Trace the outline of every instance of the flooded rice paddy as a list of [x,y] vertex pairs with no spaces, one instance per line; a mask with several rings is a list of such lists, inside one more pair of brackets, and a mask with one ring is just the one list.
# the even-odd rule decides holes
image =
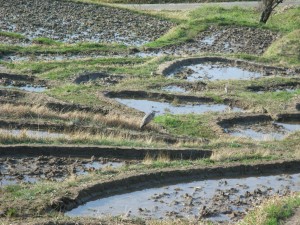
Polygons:
[[285,138],[288,135],[292,133],[300,130],[300,122],[298,121],[294,121],[292,122],[280,122],[264,123],[248,125],[241,125],[235,126],[231,128],[225,128],[224,131],[229,134],[236,137],[250,138],[254,140],[260,141],[281,140]]
[[197,104],[174,104],[166,102],[161,102],[149,100],[131,99],[127,99],[115,98],[115,100],[131,108],[147,113],[153,110],[157,111],[157,114],[163,114],[167,113],[174,114],[183,114],[196,113],[198,114],[208,112],[221,112],[225,111],[240,112],[242,111],[242,109],[235,107],[230,107],[224,104],[207,104],[203,103]]
[[263,73],[259,72],[252,71],[242,68],[235,66],[229,66],[225,64],[210,64],[207,63],[203,64],[198,64],[180,67],[168,76],[172,77],[184,79],[191,81],[195,81],[199,80],[204,81],[227,80],[244,80],[255,79],[263,76]]
[[229,179],[221,179],[198,181],[142,190],[113,196],[89,202],[74,209],[66,213],[69,216],[80,216],[101,217],[109,215],[116,216],[121,216],[129,218],[135,217],[163,219],[166,218],[205,218],[212,221],[222,222],[229,221],[233,222],[240,219],[254,206],[259,204],[265,199],[271,196],[280,195],[285,195],[291,192],[300,190],[300,174],[253,177],[245,177]]

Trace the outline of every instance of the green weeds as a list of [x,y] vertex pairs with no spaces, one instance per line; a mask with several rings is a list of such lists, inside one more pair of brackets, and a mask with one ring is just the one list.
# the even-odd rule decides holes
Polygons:
[[19,40],[26,39],[26,37],[18,33],[10,32],[0,31],[0,36],[8,37],[16,39],[21,39]]

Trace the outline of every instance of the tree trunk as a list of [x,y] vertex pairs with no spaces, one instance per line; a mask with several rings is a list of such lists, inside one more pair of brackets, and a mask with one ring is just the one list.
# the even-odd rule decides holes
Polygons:
[[260,22],[265,23],[266,23],[269,18],[271,14],[273,9],[272,6],[267,6],[264,10],[261,15]]

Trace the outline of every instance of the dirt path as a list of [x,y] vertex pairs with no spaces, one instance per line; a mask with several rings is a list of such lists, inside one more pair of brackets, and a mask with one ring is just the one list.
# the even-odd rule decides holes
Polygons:
[[295,213],[291,218],[286,221],[285,225],[299,225],[300,223],[300,208],[298,208],[295,212]]
[[[118,6],[139,10],[148,10],[163,11],[161,10],[175,11],[179,10],[180,11],[188,10],[192,10],[196,8],[196,7],[213,6],[220,6],[228,8],[229,7],[233,7],[235,6],[247,8],[250,7],[255,7],[259,6],[260,2],[254,1],[244,1],[240,2],[231,2],[211,3],[179,3],[159,4],[118,4]],[[298,6],[300,5],[300,1],[298,0],[288,0],[283,2],[280,6],[293,5]]]

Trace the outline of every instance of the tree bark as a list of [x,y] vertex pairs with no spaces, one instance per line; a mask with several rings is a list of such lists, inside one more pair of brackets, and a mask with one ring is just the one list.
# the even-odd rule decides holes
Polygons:
[[261,15],[260,22],[262,23],[266,23],[270,16],[272,12],[273,8],[269,6],[265,8]]
[[266,23],[268,20],[272,12],[277,6],[278,4],[282,3],[283,0],[263,0],[263,11],[261,15],[260,22],[262,23]]

